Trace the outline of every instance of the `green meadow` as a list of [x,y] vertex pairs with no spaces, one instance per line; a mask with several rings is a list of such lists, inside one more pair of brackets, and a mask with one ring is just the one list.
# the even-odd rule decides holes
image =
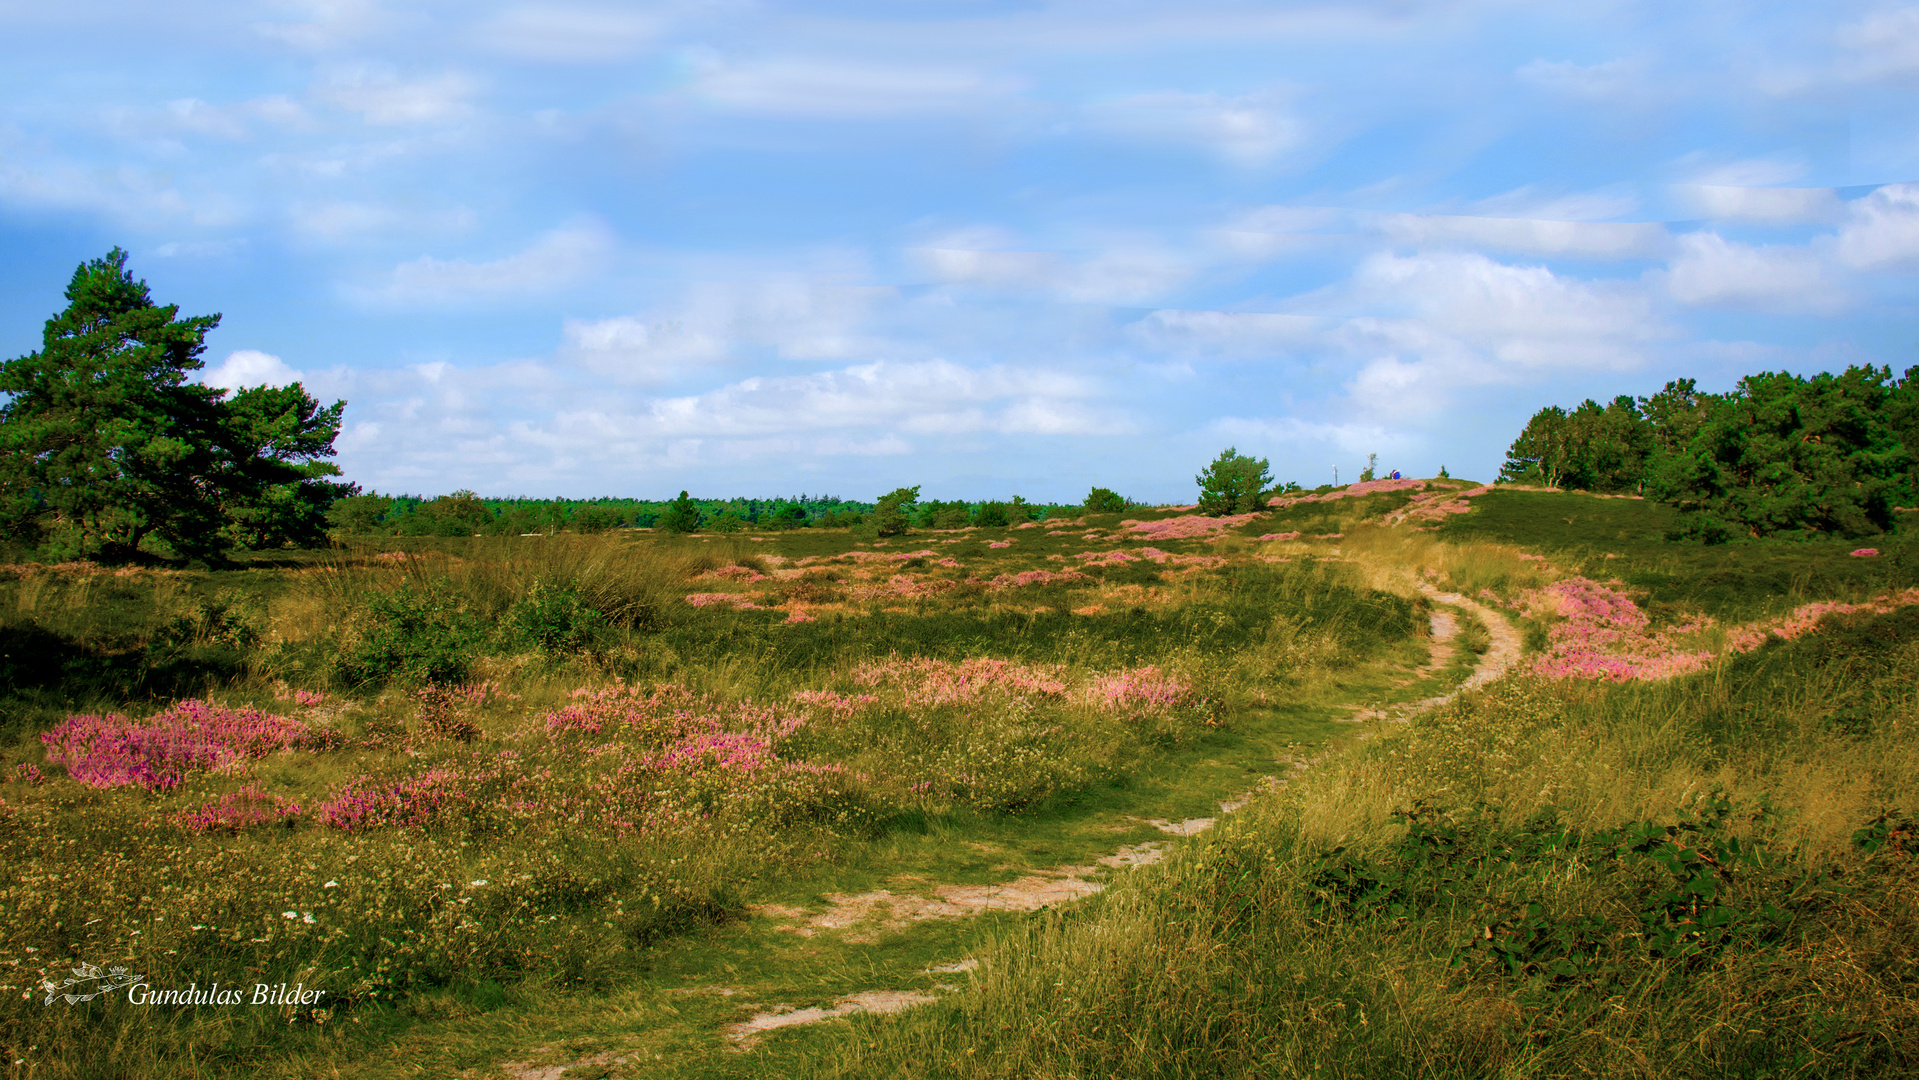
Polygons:
[[[213,567],[18,563],[0,575],[0,1073],[8,1077],[1232,1077],[1891,1076],[1919,1072],[1919,831],[1919,564],[1909,529],[1872,542],[1753,540],[1702,547],[1649,501],[1440,481],[1311,492],[1237,518],[1143,509],[887,537],[829,528],[677,534],[628,529],[529,536],[381,536],[242,555]],[[215,987],[243,1002],[153,1003],[153,992]],[[256,986],[321,991],[254,1005]]]

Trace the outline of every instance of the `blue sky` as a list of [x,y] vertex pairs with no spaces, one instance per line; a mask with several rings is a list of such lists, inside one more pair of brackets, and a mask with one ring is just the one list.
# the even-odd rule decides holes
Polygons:
[[1373,2],[1293,3],[942,0],[515,4],[308,0],[0,3],[0,354],[31,352],[75,264],[120,244],[161,301],[225,316],[209,343],[207,380],[224,386],[300,379],[320,397],[349,401],[339,459],[349,478],[384,492],[647,496],[820,493],[863,499],[911,483],[931,497],[1077,500],[1094,483],[1152,502],[1191,499],[1194,474],[1229,443],[1307,485],[1353,477],[1371,452],[1388,468],[1491,478],[1516,430],[1538,406],[1652,391],[1676,376],[1722,390],[1743,372],[1918,364],[1913,317],[1919,247],[1919,7],[1863,4]]

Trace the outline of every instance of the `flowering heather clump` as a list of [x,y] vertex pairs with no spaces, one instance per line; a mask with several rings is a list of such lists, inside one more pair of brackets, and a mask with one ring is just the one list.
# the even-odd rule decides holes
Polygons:
[[1094,703],[1110,709],[1165,708],[1181,704],[1191,688],[1190,684],[1163,672],[1156,666],[1147,666],[1093,679],[1086,688],[1087,695]]
[[361,777],[348,782],[331,798],[316,807],[315,816],[322,824],[349,832],[379,827],[421,827],[438,823],[444,817],[456,819],[466,815],[462,812],[473,801],[452,769],[434,768],[421,775],[391,779]]
[[1011,539],[993,541],[989,542],[988,547],[995,549],[1009,547],[1015,542]]
[[854,684],[865,687],[906,686],[909,704],[943,705],[976,701],[986,691],[1030,695],[1062,695],[1067,687],[1057,676],[1057,666],[1029,666],[998,659],[976,658],[955,662],[924,658],[906,659],[896,657],[863,665],[854,672]]
[[1227,529],[1244,525],[1258,518],[1257,512],[1219,517],[1192,515],[1147,522],[1123,521],[1121,526],[1130,526],[1130,531],[1154,540],[1207,539]]
[[1463,514],[1470,511],[1471,505],[1467,500],[1479,497],[1492,491],[1489,485],[1462,491],[1446,489],[1425,491],[1415,495],[1407,506],[1386,515],[1384,521],[1388,524],[1397,524],[1403,521],[1439,521],[1452,514]]
[[679,686],[660,684],[647,688],[616,683],[608,688],[575,690],[572,694],[573,703],[548,714],[545,723],[550,739],[576,734],[616,734],[640,744],[663,746],[694,736],[714,734],[729,730],[752,732],[774,743],[802,726],[803,717],[783,707],[744,702],[722,703]]
[[27,763],[20,763],[15,766],[15,770],[20,780],[32,786],[37,786],[43,782],[42,775],[35,765]]
[[915,552],[906,552],[896,553],[886,556],[892,561],[902,562],[917,558],[932,558],[938,554],[928,549]]
[[1012,574],[1001,574],[989,580],[969,579],[996,591],[1012,588],[1064,582],[1087,581],[1091,580],[1088,576],[1072,570],[1058,572],[1043,570],[1031,570]]
[[783,622],[789,623],[801,623],[817,621],[817,617],[809,614],[802,609],[794,609]]
[[793,700],[807,706],[826,711],[837,719],[847,719],[864,706],[878,701],[877,696],[868,694],[846,695],[827,690],[802,690],[794,692],[791,696]]
[[938,560],[937,565],[945,568],[958,569],[961,565],[956,558],[950,557],[946,557]]
[[749,733],[722,731],[692,736],[662,750],[648,762],[662,771],[694,772],[715,769],[755,772],[776,763],[771,746],[765,737]]
[[1411,489],[1417,490],[1426,488],[1426,480],[1403,478],[1398,480],[1386,479],[1358,482],[1341,489],[1322,494],[1281,497],[1276,497],[1268,501],[1268,507],[1281,508],[1298,504],[1330,502],[1345,498],[1357,498],[1377,493]]
[[326,699],[326,695],[322,692],[302,690],[294,690],[293,701],[298,705],[311,707],[321,705]]
[[1302,533],[1296,530],[1283,533],[1272,533],[1264,534],[1258,538],[1262,541],[1289,541],[1298,539]]
[[1139,560],[1138,556],[1117,549],[1112,551],[1102,552],[1084,552],[1079,555],[1079,559],[1092,563],[1117,564]]
[[760,605],[756,604],[750,596],[732,593],[696,593],[686,595],[685,600],[690,606],[701,607],[717,604],[729,603],[742,610],[759,609]]
[[300,806],[290,800],[263,792],[257,786],[249,785],[240,790],[206,803],[196,810],[178,813],[172,819],[173,823],[192,832],[224,831],[236,833],[242,829],[258,825],[288,822],[300,813]]
[[1853,557],[1875,557],[1879,555],[1879,550],[1872,548],[1861,548],[1848,553]]
[[119,714],[73,715],[41,736],[50,762],[66,766],[69,776],[88,787],[105,788],[137,784],[155,791],[176,787],[188,770],[236,770],[249,760],[277,750],[324,745],[328,740],[301,722],[247,708],[233,709],[200,700],[185,700],[139,723]]
[[1728,632],[1728,647],[1734,652],[1747,652],[1757,648],[1773,636],[1789,641],[1814,629],[1821,619],[1829,615],[1863,613],[1885,614],[1900,607],[1919,604],[1919,589],[1908,589],[1898,593],[1888,594],[1863,603],[1818,602],[1802,605],[1786,616],[1743,626]]
[[1707,628],[1711,620],[1698,620],[1656,633],[1649,632],[1649,617],[1626,595],[1582,577],[1564,579],[1529,594],[1529,607],[1556,613],[1563,619],[1549,630],[1549,651],[1534,661],[1534,671],[1549,677],[1603,678],[1618,681],[1633,679],[1660,679],[1697,671],[1715,656],[1710,650],[1683,650],[1674,644],[1673,638]]
[[733,580],[738,580],[749,583],[765,580],[768,576],[749,567],[738,565],[730,565],[720,568],[706,571],[694,576],[696,579],[703,578],[713,578]]

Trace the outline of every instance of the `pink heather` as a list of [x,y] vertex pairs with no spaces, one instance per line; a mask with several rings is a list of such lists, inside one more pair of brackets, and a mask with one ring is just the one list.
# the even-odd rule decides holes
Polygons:
[[1109,708],[1121,709],[1131,707],[1165,708],[1180,704],[1191,688],[1190,684],[1164,673],[1156,666],[1147,666],[1093,679],[1088,685],[1087,692],[1093,701]]
[[716,604],[729,603],[742,610],[760,608],[750,596],[732,593],[695,593],[686,595],[685,601],[693,607],[702,607]]
[[303,723],[245,707],[236,710],[199,700],[185,700],[143,721],[136,722],[120,714],[72,715],[42,736],[50,763],[64,765],[73,780],[98,789],[136,784],[158,791],[177,786],[188,771],[239,769],[248,760],[274,751],[315,745],[321,741],[317,733]]
[[989,542],[988,547],[997,549],[1011,546],[1015,541],[1008,539]]
[[1122,526],[1130,526],[1130,531],[1154,540],[1201,539],[1210,538],[1221,531],[1246,524],[1259,517],[1256,513],[1219,517],[1196,515],[1183,516],[1147,522],[1121,522]]
[[239,790],[204,804],[198,810],[176,814],[172,819],[173,823],[194,832],[219,831],[237,832],[251,826],[289,821],[300,813],[300,806],[282,797],[267,794],[251,784]]
[[1854,550],[1849,554],[1853,557],[1874,557],[1879,555],[1879,550],[1872,548],[1862,548]]
[[908,704],[943,705],[976,701],[982,693],[1061,695],[1067,687],[1056,675],[1057,666],[1025,666],[1001,659],[977,658],[956,662],[921,658],[907,659],[896,657],[863,665],[854,672],[854,684],[865,687],[904,686]]
[[1329,502],[1344,498],[1355,498],[1381,492],[1412,489],[1425,489],[1427,481],[1418,479],[1405,478],[1397,480],[1389,479],[1357,482],[1344,488],[1323,494],[1282,497],[1276,497],[1268,501],[1268,507],[1280,508],[1303,503]]

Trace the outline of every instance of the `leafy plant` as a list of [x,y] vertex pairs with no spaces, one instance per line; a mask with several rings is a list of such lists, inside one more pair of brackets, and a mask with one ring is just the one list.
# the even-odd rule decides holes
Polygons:
[[510,608],[502,622],[503,635],[514,643],[532,646],[548,656],[578,652],[589,647],[604,636],[610,624],[602,613],[586,605],[576,590],[536,582],[524,598]]
[[455,595],[443,587],[416,588],[408,582],[391,591],[372,595],[365,602],[335,661],[341,674],[353,683],[376,684],[397,681],[419,684],[461,682],[469,677],[475,655],[487,638],[483,622],[463,608]]

